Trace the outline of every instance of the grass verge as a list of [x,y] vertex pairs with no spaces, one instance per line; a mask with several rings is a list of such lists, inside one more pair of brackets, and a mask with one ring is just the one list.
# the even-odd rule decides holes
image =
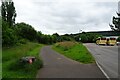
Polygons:
[[[37,73],[38,69],[42,67],[43,64],[41,58],[40,60],[39,53],[40,49],[43,45],[42,44],[34,43],[29,42],[29,43],[18,46],[17,46],[10,48],[3,48],[2,55],[2,73],[3,71],[2,76],[4,78],[35,78]],[[36,61],[31,64],[20,64],[20,59],[21,57],[25,57],[26,56],[34,56],[36,57]]]
[[63,42],[55,43],[57,44],[53,45],[53,49],[58,52],[66,56],[67,57],[79,62],[87,64],[88,63],[94,63],[95,61],[91,54],[90,53],[85,46],[80,43],[80,44],[76,42],[72,42],[68,41],[70,42]]

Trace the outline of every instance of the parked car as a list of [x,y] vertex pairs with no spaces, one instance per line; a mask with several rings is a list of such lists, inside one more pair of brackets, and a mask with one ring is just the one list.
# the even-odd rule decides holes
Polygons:
[[116,45],[120,46],[120,42],[117,42]]

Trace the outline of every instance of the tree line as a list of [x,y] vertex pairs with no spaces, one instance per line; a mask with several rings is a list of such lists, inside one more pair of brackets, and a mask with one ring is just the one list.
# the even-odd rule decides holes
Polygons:
[[[28,24],[23,22],[19,23],[15,23],[15,19],[17,15],[14,5],[14,2],[12,1],[2,1],[1,9],[1,13],[2,17],[0,19],[2,22],[2,45],[5,46],[12,46],[18,44],[24,44],[29,41],[38,42],[44,44],[52,44],[57,42],[66,41],[72,41],[89,42],[95,42],[96,38],[102,36],[97,34],[91,33],[87,33],[83,32],[83,33],[77,35],[71,34],[60,35],[57,33],[52,34],[54,35],[46,35],[44,34],[40,31],[36,31],[32,26]],[[113,30],[118,30],[119,32],[120,19],[118,18],[113,17],[113,24],[114,24],[116,29]],[[110,27],[113,28],[113,27],[114,26]]]
[[36,31],[32,26],[28,24],[23,22],[19,23],[15,23],[15,19],[17,15],[14,5],[14,2],[10,1],[3,1],[1,6],[2,22],[2,45],[5,46],[12,46],[18,44],[24,44],[29,41],[42,43],[43,44],[51,44],[62,41],[69,40],[74,40],[70,38],[72,37],[66,36],[62,36],[57,33],[55,33],[52,35],[47,35],[41,33],[43,32],[39,31]]

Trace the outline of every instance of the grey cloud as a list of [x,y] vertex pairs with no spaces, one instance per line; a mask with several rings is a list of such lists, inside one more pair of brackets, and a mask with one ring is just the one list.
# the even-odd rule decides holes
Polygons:
[[18,15],[16,23],[17,22],[23,22],[23,21],[32,25],[37,31],[41,31],[46,34],[51,34],[57,32],[61,34],[70,33],[76,33],[80,30],[78,29],[82,29],[85,31],[104,30],[110,30],[110,29],[108,25],[111,20],[112,16],[116,14],[115,12],[117,11],[117,3],[115,2],[82,2],[84,3],[78,2],[74,2],[74,0],[69,0],[69,2],[66,0],[65,1],[67,2],[64,2],[56,0],[35,0],[37,1],[30,0],[26,0],[26,4],[28,1],[28,7],[25,7],[25,3],[23,4],[22,5],[22,1],[18,2],[15,1],[16,10]]

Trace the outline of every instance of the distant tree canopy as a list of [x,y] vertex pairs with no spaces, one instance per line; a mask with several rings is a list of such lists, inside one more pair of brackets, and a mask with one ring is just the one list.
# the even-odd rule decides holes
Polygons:
[[[52,44],[57,42],[66,41],[80,41],[79,38],[81,38],[81,42],[94,42],[95,40],[99,35],[91,33],[85,33],[85,32],[79,35],[70,34],[60,35],[57,33],[52,34],[54,35],[48,35],[44,34],[43,35],[41,31],[37,31],[30,25],[23,22],[19,23],[15,23],[16,12],[15,10],[14,3],[11,1],[6,1],[2,2],[1,8],[2,19],[2,21],[0,17],[0,19],[2,22],[2,45],[5,46],[12,46],[18,44],[24,44],[29,41],[40,42],[38,43],[47,44]],[[113,22],[116,24],[117,24],[117,22]]]
[[98,34],[92,33],[88,33],[84,32],[80,34],[76,36],[75,35],[75,40],[78,41],[85,43],[91,42],[89,43],[94,42],[96,41],[96,38],[101,37],[103,36]]
[[2,17],[3,21],[4,21],[8,22],[9,26],[11,26],[15,24],[16,11],[14,6],[14,2],[7,0],[9,1],[2,1],[1,10]]
[[113,20],[112,21],[113,25],[110,24],[111,29],[115,31],[120,31],[120,13],[117,13],[118,17],[114,17],[113,15]]

